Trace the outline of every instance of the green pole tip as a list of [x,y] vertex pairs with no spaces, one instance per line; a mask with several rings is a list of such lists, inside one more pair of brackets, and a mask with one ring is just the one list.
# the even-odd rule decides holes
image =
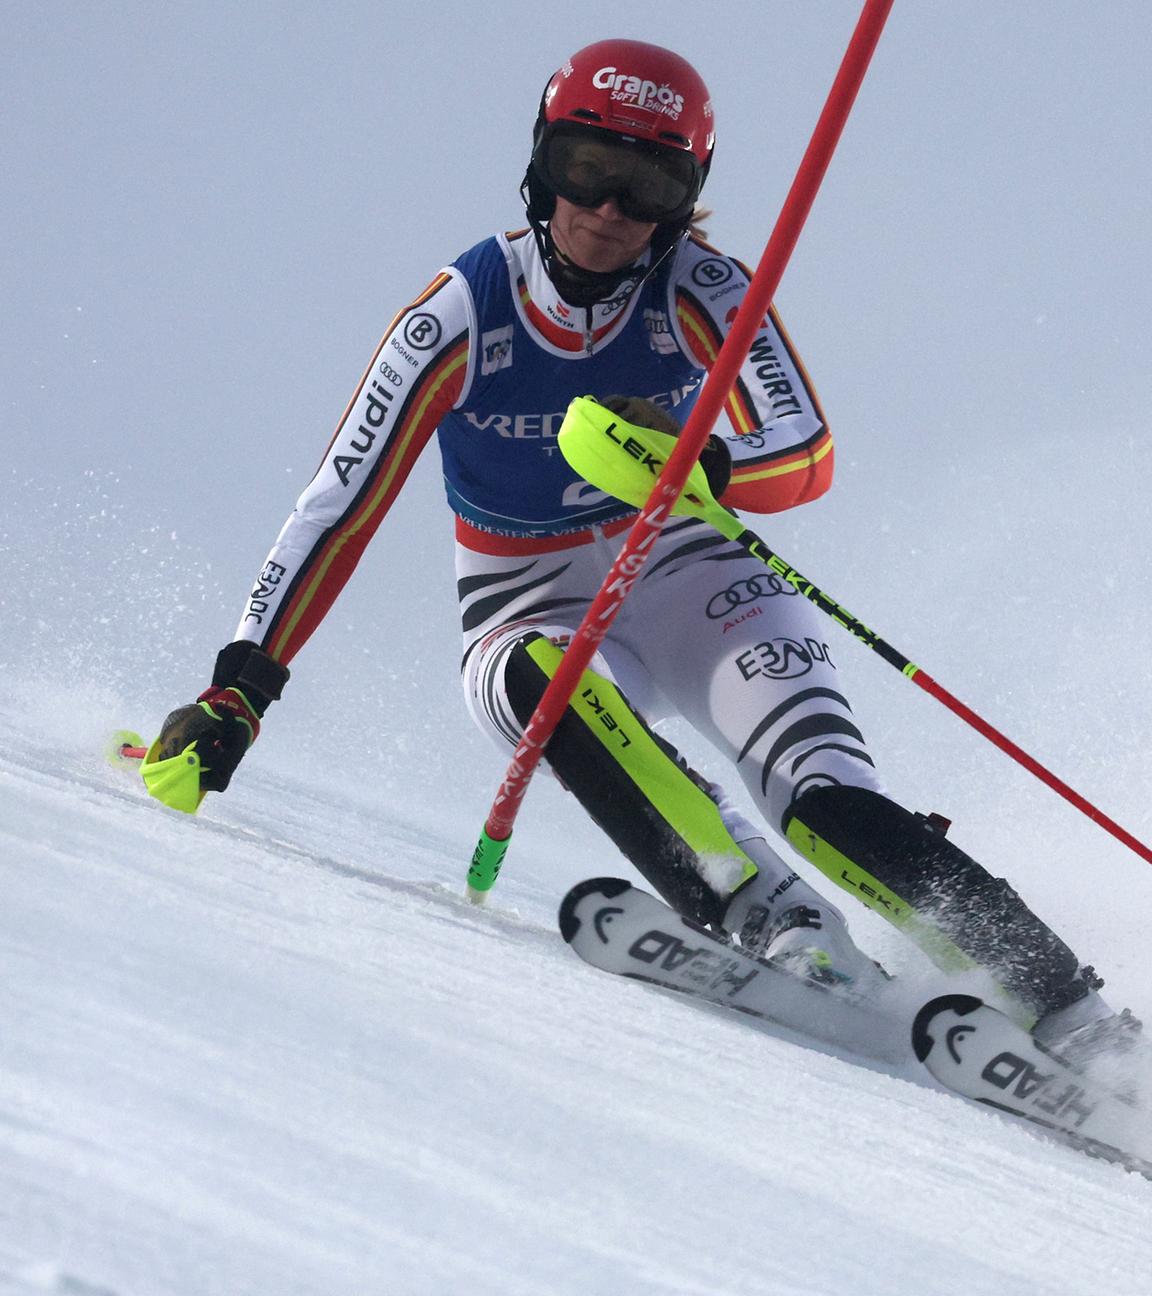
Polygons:
[[499,874],[511,837],[499,840],[493,838],[483,829],[474,851],[467,876],[467,886],[469,897],[479,902],[494,885]]

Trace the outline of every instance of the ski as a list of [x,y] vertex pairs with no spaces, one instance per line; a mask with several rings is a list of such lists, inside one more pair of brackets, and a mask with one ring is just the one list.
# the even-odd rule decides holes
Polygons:
[[1152,1162],[1123,1149],[1138,1131],[1143,1113],[1133,1102],[1044,1049],[1027,1033],[998,1011],[974,996],[953,994],[935,998],[920,1009],[912,1026],[912,1047],[917,1058],[939,1082],[952,1091],[983,1104],[1018,1116],[1051,1132],[1082,1151],[1152,1179]]
[[656,897],[618,878],[595,878],[577,884],[562,901],[558,920],[563,938],[584,961],[603,970],[662,987],[785,1027],[810,1039],[840,1047],[857,1056],[889,1061],[907,1058],[907,1021],[845,991],[809,982],[752,957],[702,927],[682,917]]
[[653,895],[617,878],[593,878],[575,885],[560,904],[559,923],[563,939],[589,965],[788,1028],[808,1040],[836,1046],[857,1057],[893,1062],[909,1061],[909,1049],[941,1086],[958,1095],[1021,1118],[1078,1150],[1152,1179],[1152,1161],[1125,1150],[1141,1117],[1140,1108],[1041,1048],[1025,1030],[975,996],[954,994],[933,998],[917,1012],[910,1028],[907,1014],[797,977],[750,956],[712,932],[682,917]]

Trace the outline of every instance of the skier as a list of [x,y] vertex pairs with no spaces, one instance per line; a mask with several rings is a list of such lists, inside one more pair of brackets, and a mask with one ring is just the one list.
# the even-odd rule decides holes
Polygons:
[[[455,514],[465,697],[475,722],[505,748],[515,744],[622,543],[635,511],[577,478],[557,449],[556,435],[569,400],[592,392],[622,421],[678,432],[749,284],[744,266],[708,245],[692,224],[714,149],[713,109],[702,78],[676,53],[645,43],[611,39],[578,51],[546,84],[523,183],[529,228],[483,240],[452,263],[388,327],[313,479],[303,492],[261,569],[233,640],[219,652],[210,688],[168,717],[144,767],[150,783],[167,762],[197,752],[202,790],[224,791],[289,676],[288,666],[327,613],[431,436],[438,435],[448,501]],[[735,765],[764,820],[852,894],[897,923],[943,968],[983,968],[1002,989],[1013,1013],[1045,1043],[1068,1049],[1132,1032],[1133,1018],[1114,1014],[1097,993],[1101,982],[1014,892],[948,841],[937,818],[910,814],[886,796],[848,702],[818,614],[797,592],[698,520],[667,525],[546,751],[552,770],[651,885],[675,908],[801,976],[871,992],[885,978],[851,940],[842,912],[808,883],[651,725],[671,713],[684,717]],[[834,470],[831,438],[812,386],[774,310],[768,313],[726,405],[733,432],[711,437],[701,459],[715,495],[730,507],[771,514],[803,504],[826,492]]]

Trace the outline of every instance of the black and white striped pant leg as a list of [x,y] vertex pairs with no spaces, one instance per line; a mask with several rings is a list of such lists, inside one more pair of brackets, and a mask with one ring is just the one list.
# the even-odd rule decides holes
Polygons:
[[[531,558],[486,556],[458,545],[456,561],[464,643],[462,678],[467,708],[474,722],[502,748],[515,747],[522,729],[507,695],[506,674],[510,654],[527,635],[537,633],[563,647],[574,635],[612,560],[599,546],[585,546]],[[609,637],[594,656],[589,668],[615,683],[638,710],[645,714],[662,706],[648,671],[632,653]]]
[[662,540],[646,574],[626,604],[619,633],[624,643],[643,642],[644,661],[679,713],[731,760],[769,824],[778,831],[790,803],[810,787],[841,784],[883,790],[864,737],[853,713],[836,663],[840,650],[832,623],[792,588],[738,548],[701,527],[702,535],[687,526]]

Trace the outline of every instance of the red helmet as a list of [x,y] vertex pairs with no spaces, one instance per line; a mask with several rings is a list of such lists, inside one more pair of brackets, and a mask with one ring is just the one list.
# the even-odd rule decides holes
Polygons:
[[702,168],[707,165],[714,147],[713,113],[710,95],[701,77],[683,57],[661,47],[637,41],[610,40],[593,44],[577,52],[550,80],[543,95],[542,112],[546,124],[569,121],[598,126],[625,136],[691,152]]
[[[706,177],[715,142],[713,110],[707,86],[688,62],[670,50],[638,41],[608,39],[581,49],[553,75],[544,91],[535,130],[532,163],[529,170],[530,214],[548,220],[557,192],[581,205],[593,205],[611,193],[618,197],[626,214],[660,223],[687,222]],[[636,163],[629,176],[610,159],[595,159],[601,165],[595,169],[570,158],[572,140],[589,141],[598,137],[616,153],[631,152]],[[602,174],[608,189],[587,178]],[[569,146],[566,154],[560,144],[566,140]]]

